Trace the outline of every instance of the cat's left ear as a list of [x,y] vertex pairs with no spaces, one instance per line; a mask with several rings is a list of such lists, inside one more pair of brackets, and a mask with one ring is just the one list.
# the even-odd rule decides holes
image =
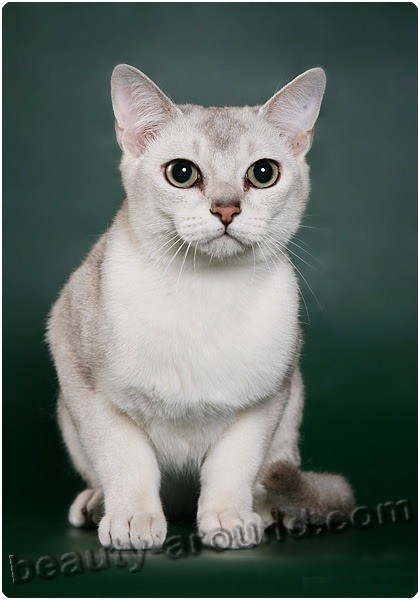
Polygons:
[[326,75],[322,68],[313,68],[303,73],[279,91],[260,108],[259,113],[280,130],[290,140],[295,156],[304,157],[310,148],[313,137],[313,129],[318,116],[326,84]]

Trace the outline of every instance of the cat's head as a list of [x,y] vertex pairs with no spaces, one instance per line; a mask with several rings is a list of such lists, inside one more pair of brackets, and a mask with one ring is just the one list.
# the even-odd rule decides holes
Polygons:
[[297,229],[309,194],[309,170],[304,157],[311,146],[314,125],[318,116],[326,82],[325,72],[320,68],[308,70],[280,90],[262,106],[213,108],[190,105],[176,105],[144,74],[129,65],[117,65],[112,76],[112,94],[117,140],[123,152],[121,171],[128,199],[130,223],[138,237],[157,259],[168,260],[178,249],[190,247],[197,256],[212,256],[217,260],[225,260],[236,255],[261,258],[280,252]]

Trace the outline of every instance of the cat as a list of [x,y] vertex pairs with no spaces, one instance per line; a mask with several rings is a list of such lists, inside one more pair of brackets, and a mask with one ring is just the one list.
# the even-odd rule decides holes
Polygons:
[[240,548],[259,544],[277,509],[292,517],[303,507],[323,515],[334,509],[348,512],[354,505],[353,489],[341,475],[301,473],[298,440],[305,391],[300,370],[299,287],[286,247],[298,228],[310,192],[309,169],[306,161],[326,84],[325,72],[319,67],[305,71],[261,106],[210,108],[192,105],[176,105],[145,75],[130,65],[118,65],[112,73],[111,92],[117,141],[122,151],[121,171],[126,197],[113,222],[66,284],[49,314],[47,337],[59,379],[58,420],[69,455],[88,487],[77,496],[69,511],[70,524],[80,528],[96,522],[101,545],[118,549],[160,548],[167,534],[166,512],[194,505],[197,494],[197,528],[204,546]]

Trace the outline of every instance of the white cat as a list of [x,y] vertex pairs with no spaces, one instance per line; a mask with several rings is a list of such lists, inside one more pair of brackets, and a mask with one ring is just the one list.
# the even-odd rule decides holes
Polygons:
[[199,478],[198,531],[205,545],[241,547],[259,543],[265,526],[272,521],[271,508],[291,515],[304,506],[324,514],[331,509],[349,510],[353,502],[351,488],[341,476],[299,472],[298,434],[303,404],[303,386],[299,368],[300,341],[298,284],[285,247],[299,226],[309,193],[309,170],[305,161],[325,87],[325,74],[319,67],[305,72],[259,107],[217,108],[173,104],[143,73],[128,65],[118,65],[112,75],[112,93],[117,139],[122,150],[121,173],[127,196],[114,221],[64,287],[50,314],[48,337],[59,379],[58,417],[63,436],[75,467],[90,486],[75,499],[69,514],[71,524],[80,527],[99,520],[100,543],[120,549],[161,547],[167,530],[163,507],[183,509],[194,496],[193,486],[185,496],[184,484]]

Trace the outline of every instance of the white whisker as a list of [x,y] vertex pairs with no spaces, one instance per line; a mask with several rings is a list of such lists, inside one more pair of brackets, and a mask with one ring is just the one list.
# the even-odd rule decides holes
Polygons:
[[256,270],[256,262],[255,249],[253,244],[250,246],[252,247],[253,257],[253,272],[251,282],[251,286],[254,282],[254,281]]
[[269,271],[272,272],[272,271],[269,265],[263,250],[261,245],[259,241],[256,241],[257,244],[260,250],[264,260],[266,264]]
[[319,227],[304,225],[305,224],[300,224],[299,228],[301,228],[301,227],[310,229],[324,231],[328,231],[326,230],[328,229]]
[[[287,252],[291,252],[294,256],[298,256],[285,246],[280,244],[277,240],[273,240],[279,250],[282,254],[290,263],[294,267],[305,283],[313,296],[319,307],[322,312],[324,312],[322,307],[318,299],[313,290],[309,284],[306,279],[298,268],[290,259],[287,255]],[[303,262],[314,269],[318,272],[320,272],[304,261]]]
[[[299,273],[309,287],[309,284],[308,284],[303,276],[294,264],[287,255],[283,252],[279,246],[277,246],[277,250],[283,255],[290,264],[294,270],[295,268],[298,273]],[[308,324],[311,325],[311,321],[309,312],[307,304],[303,294],[299,286],[298,287],[298,291],[301,297],[304,304],[306,313],[308,318]],[[268,242],[264,242],[267,244],[268,246]]]
[[157,258],[158,261],[162,261],[163,257],[180,241],[183,239],[179,236],[178,237],[178,238],[172,245],[168,247],[162,255],[158,257]]
[[308,255],[316,261],[317,261],[320,266],[322,266],[322,264],[314,255],[304,248],[292,240],[289,240],[288,244],[292,244]]
[[294,252],[289,248],[288,249],[284,244],[282,244],[272,236],[268,235],[267,234],[267,238],[271,240],[276,247],[281,248],[287,249],[290,254],[291,254],[300,260],[312,269],[319,273],[319,270]]
[[[176,238],[179,238],[180,240],[180,237],[177,232],[176,234],[159,247],[150,257],[150,259],[153,259],[158,253],[161,250],[168,244]],[[163,254],[162,256],[164,256]]]
[[191,242],[190,242],[187,247],[186,251],[184,255],[180,269],[180,270],[177,281],[176,290],[176,296],[178,293],[178,289],[181,276],[183,269],[188,253],[191,246]]
[[[164,277],[170,266],[182,248],[186,243],[185,239],[181,245],[175,252],[168,264],[166,266],[160,278],[156,291],[154,299],[154,307],[156,306],[156,302],[160,288],[162,282]],[[181,238],[175,243],[177,243],[183,239]]]
[[197,241],[195,245],[194,251],[193,262],[193,266],[194,274],[196,277],[196,257],[197,249],[199,241]]

